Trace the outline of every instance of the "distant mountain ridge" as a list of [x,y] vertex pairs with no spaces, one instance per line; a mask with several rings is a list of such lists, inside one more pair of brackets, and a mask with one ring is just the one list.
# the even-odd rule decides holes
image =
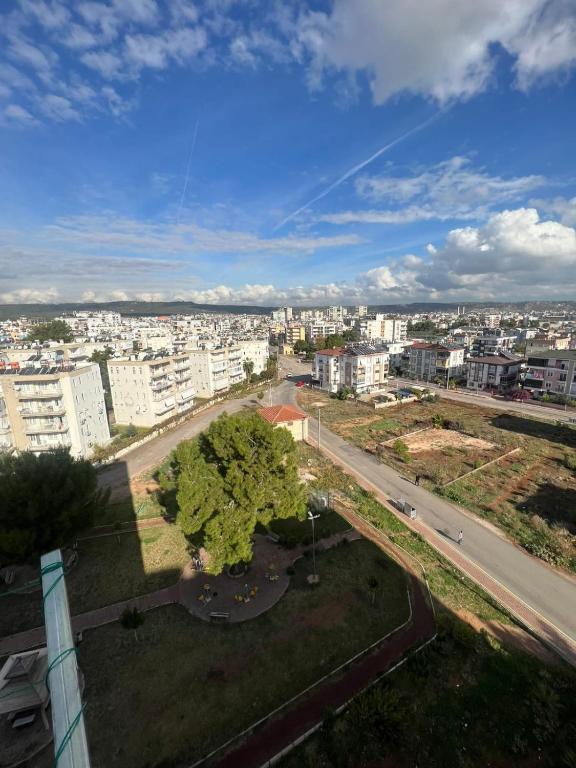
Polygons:
[[[23,316],[40,319],[49,318],[76,311],[114,311],[129,316],[149,316],[202,313],[200,312],[267,315],[278,307],[250,305],[226,305],[200,304],[188,301],[158,302],[123,301],[101,303],[93,302],[83,303],[79,302],[44,304],[8,304],[0,305],[0,320],[13,319]],[[522,302],[452,302],[448,303],[418,302],[407,304],[387,304],[369,305],[369,311],[408,314],[438,312],[454,310],[459,306],[477,309],[493,308],[501,310],[512,309],[519,311],[541,310],[554,307],[562,310],[576,311],[576,301],[526,301]],[[324,304],[311,307],[293,307],[297,309],[316,309],[328,306]]]

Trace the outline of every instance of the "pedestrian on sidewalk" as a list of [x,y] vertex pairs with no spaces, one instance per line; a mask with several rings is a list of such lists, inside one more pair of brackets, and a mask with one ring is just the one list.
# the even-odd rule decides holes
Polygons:
[[463,536],[463,532],[461,529],[458,534],[458,544],[460,545],[462,544]]
[[420,475],[416,475],[415,481],[415,485],[419,486],[420,484]]

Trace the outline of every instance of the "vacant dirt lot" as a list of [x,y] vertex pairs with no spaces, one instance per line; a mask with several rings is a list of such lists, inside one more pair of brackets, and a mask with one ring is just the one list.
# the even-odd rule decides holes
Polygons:
[[484,450],[491,450],[496,447],[494,444],[480,438],[473,437],[453,430],[437,429],[431,428],[406,437],[405,436],[404,441],[408,446],[410,453],[414,454],[423,451],[430,451],[441,450],[448,447],[455,448],[470,448]]

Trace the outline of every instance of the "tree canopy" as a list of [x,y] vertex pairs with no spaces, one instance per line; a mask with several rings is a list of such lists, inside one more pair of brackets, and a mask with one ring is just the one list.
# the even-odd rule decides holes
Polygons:
[[38,341],[42,343],[49,341],[56,341],[64,343],[68,343],[74,341],[74,336],[71,328],[64,320],[53,320],[48,322],[37,324],[29,331],[28,337],[28,341]]
[[107,502],[107,493],[98,490],[96,472],[90,461],[72,458],[66,450],[61,449],[36,456],[32,453],[10,454],[0,454],[0,557],[18,562],[70,543],[79,531],[91,525],[95,512]]
[[177,522],[186,536],[202,533],[204,546],[210,554],[210,571],[220,573],[225,566],[252,559],[251,538],[258,522],[266,527],[274,518],[304,517],[306,508],[305,492],[298,478],[295,442],[286,429],[276,429],[256,413],[221,416],[195,440],[181,442],[171,456],[171,470],[160,479],[165,490],[172,483],[175,487],[178,506]]

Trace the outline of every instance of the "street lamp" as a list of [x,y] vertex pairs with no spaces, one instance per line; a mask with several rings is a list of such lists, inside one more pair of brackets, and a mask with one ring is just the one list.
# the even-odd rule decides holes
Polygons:
[[312,527],[313,567],[313,574],[307,578],[310,584],[317,584],[319,581],[319,577],[316,571],[315,544],[315,528],[314,521],[321,516],[318,514],[313,516],[312,511],[308,510],[308,518],[311,522]]

